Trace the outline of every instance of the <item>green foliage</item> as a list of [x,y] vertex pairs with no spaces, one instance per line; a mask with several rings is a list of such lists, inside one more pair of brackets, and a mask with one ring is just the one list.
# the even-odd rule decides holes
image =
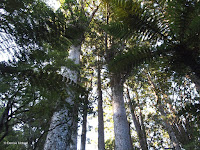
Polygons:
[[[192,135],[192,136],[189,143],[187,142],[188,143],[183,143],[183,147],[187,150],[188,149],[198,149],[200,146],[198,137],[200,136],[199,127],[200,121],[199,117],[200,119],[200,111],[199,113],[200,104],[196,103],[190,104],[192,103],[187,103],[183,108],[179,110],[178,114],[179,116],[183,116],[188,119],[185,121],[189,122],[189,129],[190,129],[188,134]],[[197,99],[199,99],[198,97]]]
[[9,1],[5,0],[1,1],[0,5],[2,9],[1,14],[2,18],[1,23],[2,21],[2,25],[0,29],[2,33],[3,32],[8,33],[12,35],[16,38],[16,42],[22,47],[26,46],[31,47],[44,46],[44,44],[50,44],[52,49],[62,50],[66,50],[66,47],[68,47],[70,43],[68,39],[68,34],[66,28],[66,21],[64,16],[62,12],[58,10],[55,14],[52,9],[46,6],[44,2],[38,1],[34,1],[26,0],[22,1],[14,0],[15,1],[8,0]]
[[114,58],[108,65],[109,70],[113,72],[129,73],[133,70],[132,69],[140,65],[141,64],[149,61],[149,59],[152,59],[154,54],[151,51],[148,47],[137,47],[135,46],[134,48],[130,48],[127,52],[123,52],[123,53],[116,56]]
[[199,25],[200,20],[199,13],[199,9],[200,5],[198,1],[197,0],[191,1],[184,0],[180,0],[178,1],[172,1],[168,2],[168,5],[167,10],[168,14],[166,14],[166,19],[170,20],[169,21],[169,27],[171,30],[171,35],[169,35],[175,38],[175,39],[180,41],[181,42],[188,42],[189,45],[191,41],[190,37],[191,39],[196,40],[191,43],[193,43],[197,40],[198,41],[199,41],[199,37],[198,32],[199,34],[199,29],[197,28],[192,28]]
[[[2,104],[8,105],[9,100],[12,104],[9,108],[9,112],[13,110],[13,114],[9,116],[7,121],[9,129],[8,133],[12,136],[15,136],[9,131],[15,126],[21,126],[20,130],[24,135],[23,136],[26,142],[29,142],[28,146],[33,147],[37,145],[42,147],[45,140],[45,136],[48,130],[51,117],[54,112],[63,108],[63,107],[67,107],[70,112],[74,108],[64,100],[68,97],[67,88],[69,92],[71,90],[76,92],[85,96],[86,90],[79,85],[74,83],[67,78],[57,73],[52,70],[44,71],[46,70],[36,71],[27,68],[20,64],[21,65],[16,67],[6,66],[1,65],[1,81],[2,85],[9,85],[1,88],[1,94]],[[76,98],[76,102],[81,104],[81,98]],[[5,129],[1,128],[1,133],[6,133]],[[2,111],[6,110],[2,105]],[[4,140],[1,142],[5,142],[5,138]]]
[[137,37],[139,39],[150,39],[152,38],[161,39],[165,38],[164,33],[165,31],[161,29],[165,27],[162,24],[158,25],[158,19],[156,14],[152,14],[149,10],[144,7],[141,2],[137,2],[129,0],[113,0],[109,3],[111,8],[114,13],[114,17],[117,21],[117,25],[111,24],[109,28],[107,29],[111,29],[111,33],[113,33],[118,37],[122,38],[123,37],[127,38],[133,36],[133,35]]
[[108,150],[113,150],[115,147],[115,140],[113,139],[108,139],[105,143],[105,149]]
[[[22,131],[14,130],[12,128],[10,132],[9,130],[9,135],[2,141],[0,143],[0,148],[3,150],[26,150],[27,148],[27,143],[28,145],[27,141],[24,136]],[[22,144],[23,143],[25,144]]]
[[134,32],[127,27],[126,24],[124,24],[120,22],[110,22],[112,23],[108,23],[110,24],[108,25],[103,26],[104,30],[111,35],[113,35],[115,37],[122,39],[129,39],[132,35],[133,37]]
[[[178,73],[185,72],[185,68],[189,69],[193,72],[199,77],[200,76],[199,59],[199,21],[200,21],[199,12],[200,5],[198,1],[189,1],[185,0],[175,1],[152,1],[142,2],[126,1],[112,0],[114,1],[109,1],[110,7],[114,13],[112,18],[114,18],[108,26],[104,27],[107,32],[114,36],[118,38],[126,38],[124,39],[135,38],[138,42],[141,40],[148,40],[151,46],[154,47],[152,54],[148,56],[148,52],[141,53],[139,49],[134,55],[128,52],[127,54],[119,56],[116,60],[112,61],[116,63],[119,58],[119,61],[124,63],[124,65],[120,66],[119,71],[123,68],[128,68],[132,69],[129,62],[126,65],[125,61],[121,61],[122,59],[127,61],[131,60],[137,62],[144,62],[145,59],[150,60],[154,60],[154,58],[161,55],[165,57],[169,60],[169,64],[171,68],[173,67]],[[155,42],[158,42],[160,39],[163,44],[160,46],[155,46]],[[111,67],[112,65],[115,63],[111,63]]]
[[[151,61],[151,63],[140,66],[137,70],[135,68],[135,74],[127,79],[128,85],[132,90],[133,102],[136,103],[136,108],[141,106],[144,117],[144,124],[146,129],[148,141],[148,146],[160,149],[163,148],[171,147],[168,141],[169,137],[164,126],[166,120],[170,123],[173,128],[173,131],[185,149],[198,149],[199,147],[197,138],[199,137],[198,127],[199,121],[199,113],[198,111],[199,107],[198,103],[199,99],[198,95],[195,91],[191,81],[183,76],[178,76],[174,71],[170,69],[167,63],[169,61],[164,57],[159,60]],[[162,115],[159,111],[156,112],[158,106],[157,95],[161,100],[162,107],[165,111],[166,115]],[[149,80],[147,75],[149,75],[154,85],[153,86]],[[152,91],[152,89],[155,85],[155,90]],[[135,111],[137,112],[137,108]],[[168,144],[168,146],[165,145]]]
[[[191,137],[189,143],[182,142],[184,148],[189,149],[198,147],[199,125],[199,105],[192,102],[196,100],[192,98],[191,87],[187,86],[183,86],[183,77],[176,76],[177,72],[188,73],[188,67],[199,76],[199,28],[200,24],[199,11],[199,0],[191,1],[185,0],[173,1],[151,1],[113,0],[107,1],[109,3],[111,22],[107,26],[100,18],[96,18],[92,23],[89,30],[87,28],[88,22],[88,18],[83,7],[76,0],[65,0],[62,4],[61,9],[55,12],[40,1],[25,0],[21,1],[17,0],[3,0],[0,2],[1,12],[0,29],[3,46],[0,45],[3,51],[13,49],[16,59],[11,62],[0,62],[0,97],[2,101],[0,108],[0,116],[5,112],[8,103],[13,102],[12,107],[9,107],[9,112],[14,113],[8,118],[9,134],[0,142],[11,141],[28,141],[29,148],[35,148],[42,149],[45,141],[45,137],[49,127],[49,123],[53,112],[63,107],[72,108],[65,100],[68,96],[67,90],[72,90],[77,92],[77,101],[80,105],[79,109],[82,114],[85,104],[92,104],[86,101],[88,92],[82,87],[85,83],[88,87],[92,88],[92,79],[96,65],[95,56],[105,57],[105,33],[98,27],[102,27],[110,35],[106,35],[111,45],[108,50],[112,55],[107,63],[110,73],[120,73],[129,76],[134,72],[134,81],[130,80],[129,86],[138,94],[133,94],[138,101],[137,106],[144,106],[143,113],[148,104],[157,110],[157,102],[154,94],[148,82],[148,80],[143,68],[147,69],[157,87],[156,93],[162,98],[161,103],[166,112],[171,111],[168,105],[173,105],[174,109],[181,115],[179,116],[174,112],[164,117],[159,114],[150,113],[145,116],[145,124],[148,134],[149,146],[155,148],[159,149],[163,148],[163,143],[164,139],[169,139],[166,132],[162,127],[163,120],[173,121],[180,125],[177,120],[186,119],[193,130],[187,130]],[[83,52],[82,63],[80,66],[67,59],[69,46],[73,43],[74,45],[79,44],[85,30],[90,32],[86,36],[85,45],[88,49]],[[59,73],[61,66],[78,71],[82,68],[81,72],[83,85],[76,84]],[[0,149],[26,149],[23,145],[5,145],[0,144]],[[114,140],[106,140],[106,149],[114,149]],[[2,127],[0,137],[6,132],[5,127]],[[160,46],[154,45],[158,40],[163,40]],[[13,126],[22,125],[18,132]],[[172,99],[173,93],[177,95],[176,99]],[[14,47],[10,41],[15,41]],[[148,65],[140,65],[144,63],[148,63]],[[107,85],[102,85],[107,89]],[[105,74],[109,72],[106,69]]]
[[[85,89],[78,84],[76,84],[68,78],[60,75],[61,65],[77,71],[80,67],[74,64],[72,60],[67,59],[69,47],[76,37],[80,30],[76,31],[78,33],[71,33],[72,29],[76,30],[76,27],[70,27],[66,25],[67,22],[66,17],[61,10],[55,12],[40,1],[31,1],[27,0],[19,1],[4,0],[0,2],[2,19],[1,21],[2,25],[0,28],[2,40],[1,45],[2,51],[7,52],[13,52],[15,55],[13,60],[0,63],[0,76],[1,84],[0,88],[1,106],[1,110],[0,135],[1,143],[11,140],[12,137],[15,137],[15,132],[19,137],[22,133],[23,141],[28,142],[28,149],[38,148],[42,150],[46,135],[49,129],[49,125],[52,114],[56,111],[66,107],[71,111],[73,107],[64,100],[68,97],[68,91],[72,90],[80,94],[84,95],[87,93]],[[22,145],[3,145],[3,149],[21,149],[26,148]],[[16,137],[16,142],[20,142],[21,139]],[[81,100],[76,97],[78,104]],[[4,114],[10,114],[7,118]],[[15,130],[20,127],[19,132]],[[11,40],[12,46],[9,45]],[[8,107],[8,111],[4,109]],[[9,130],[7,131],[7,126]]]

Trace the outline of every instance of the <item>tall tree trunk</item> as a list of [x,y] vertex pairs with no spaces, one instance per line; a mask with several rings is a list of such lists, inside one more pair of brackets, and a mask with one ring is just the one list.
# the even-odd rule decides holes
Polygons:
[[79,149],[84,150],[85,150],[86,139],[87,125],[87,118],[88,110],[87,112],[88,108],[88,98],[87,96],[84,102],[83,111],[83,120],[82,127],[81,142],[81,148]]
[[[77,109],[78,105],[74,102],[75,96],[75,92],[73,91],[69,91],[68,89],[68,98],[66,98],[65,102],[69,104],[62,104],[64,105],[62,109],[54,113],[51,120],[50,127],[49,131],[47,135],[46,140],[44,147],[44,150],[76,150],[77,148],[77,136],[78,118],[77,120],[78,114]],[[84,20],[81,16],[77,22],[79,22],[75,25],[77,29],[81,29],[78,34],[80,34],[76,40],[74,40],[76,44],[72,45],[69,51],[69,56],[68,58],[72,60],[75,64],[79,64],[80,62],[80,57],[81,45],[84,38],[85,31],[88,27],[99,7],[98,5],[93,11],[90,16],[86,17],[87,15],[84,11],[84,6],[82,1],[81,3],[81,7],[82,7],[80,11],[83,16],[85,16],[87,20],[82,21]],[[66,77],[71,79],[74,83],[77,83],[78,76],[78,72],[77,71],[73,71],[64,67],[63,68],[63,76],[67,76]],[[73,109],[73,111],[69,110],[69,106],[70,104]],[[71,11],[71,15],[73,16],[73,11]]]
[[111,87],[113,99],[112,106],[113,104],[113,116],[114,124],[115,142],[115,146],[116,150],[133,150],[130,138],[129,125],[127,119],[125,107],[124,103],[123,92],[123,82],[124,84],[123,78],[121,74],[112,74],[111,79]]
[[[73,110],[69,110],[69,106],[65,105],[67,104],[62,104],[64,105],[62,109],[54,113],[52,117],[49,131],[46,140],[44,147],[44,150],[65,150],[63,149],[72,150],[76,150],[77,148],[77,115],[76,110],[77,112],[77,106],[74,102],[75,96],[74,98],[75,92],[73,91],[68,91],[69,96],[66,98],[65,102],[69,104]],[[80,60],[81,41],[78,45],[72,45],[69,52],[69,59],[72,59],[75,64],[79,64]],[[69,77],[73,82],[77,83],[77,80],[78,76],[77,71],[72,71],[68,69],[64,68],[63,75]]]
[[[146,132],[145,132],[143,127],[142,126],[144,125],[141,125],[135,113],[135,106],[133,106],[131,100],[128,88],[127,89],[127,97],[129,106],[131,113],[132,118],[136,129],[136,131],[138,135],[141,149],[144,150],[148,150],[148,148],[146,138]],[[140,122],[143,123],[143,122],[144,121]]]
[[98,150],[105,150],[104,135],[104,126],[103,113],[103,109],[102,102],[103,104],[102,96],[101,81],[101,75],[100,60],[98,60],[98,79],[97,83],[98,83],[97,87],[98,85],[97,89],[98,93],[97,91],[98,97]]
[[[192,139],[190,133],[191,133],[190,131],[191,127],[190,125],[188,129],[187,126],[189,125],[187,119],[185,121],[181,121],[181,119],[175,115],[173,118],[173,123],[172,128],[178,140],[182,145],[186,145],[190,143]],[[176,114],[174,113],[176,113],[172,106],[172,103],[170,102],[167,104],[169,105],[170,113]]]
[[164,108],[163,104],[162,104],[160,96],[158,92],[159,90],[155,85],[150,76],[148,73],[146,73],[148,80],[151,85],[154,92],[155,96],[157,100],[158,108],[158,110],[164,118],[163,120],[164,122],[164,126],[169,135],[175,149],[176,150],[181,150],[180,143],[177,138],[173,130],[171,125],[170,124],[167,119],[167,115],[168,115],[163,108]]

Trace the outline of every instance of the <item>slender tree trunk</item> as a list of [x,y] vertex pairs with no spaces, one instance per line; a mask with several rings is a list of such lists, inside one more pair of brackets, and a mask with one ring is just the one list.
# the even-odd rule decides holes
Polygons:
[[88,96],[85,100],[84,104],[83,108],[84,106],[83,111],[83,120],[82,127],[81,142],[81,150],[85,150],[86,139],[87,125],[87,117],[88,111],[87,113],[88,107]]
[[[175,116],[174,118],[173,116],[173,123],[172,128],[178,140],[182,145],[186,145],[190,143],[192,139],[190,133],[192,132],[188,131],[191,129],[191,126],[189,126],[189,129],[187,128],[188,124],[187,118],[184,122],[181,121],[179,117]],[[176,113],[174,109],[172,107],[172,103],[170,102],[167,104],[169,105],[170,113],[176,114],[174,113]]]
[[157,99],[158,107],[158,111],[162,114],[160,115],[164,116],[164,126],[169,135],[175,149],[176,150],[181,150],[180,144],[173,130],[171,125],[170,124],[167,119],[167,114],[163,108],[164,108],[163,103],[162,105],[161,99],[158,93],[159,90],[157,88],[154,83],[151,79],[150,75],[147,72],[146,74],[148,79],[150,84],[151,84],[153,90],[156,98]]
[[13,104],[13,100],[12,99],[8,99],[8,101],[7,105],[0,118],[0,133],[3,133],[0,138],[0,142],[8,135],[9,123],[8,125],[9,119],[9,112]]
[[162,116],[164,116],[164,126],[168,133],[175,149],[176,150],[181,150],[181,148],[178,140],[172,128],[172,124],[171,126],[167,119],[167,115],[163,108],[163,107],[160,103],[158,106],[158,109]]
[[[146,132],[142,129],[144,129],[140,123],[135,113],[135,106],[133,106],[131,101],[129,91],[127,87],[127,94],[128,102],[131,113],[132,118],[136,129],[136,131],[138,135],[141,149],[144,150],[148,150],[148,148],[146,138]],[[140,122],[143,123],[143,122],[144,121]]]
[[125,107],[124,103],[123,92],[123,83],[124,83],[121,77],[121,75],[113,74],[111,77],[111,87],[113,99],[112,105],[113,103],[113,117],[114,123],[115,141],[115,146],[116,150],[132,150],[131,142],[130,138],[129,125],[127,119]]
[[[74,98],[75,92],[73,91],[68,91],[69,96],[68,97],[65,101],[67,103],[71,106],[72,110],[69,110],[69,108],[66,104],[62,104],[64,105],[62,109],[54,113],[52,117],[49,131],[46,140],[44,147],[44,150],[76,150],[77,148],[77,115],[76,110],[77,112],[77,106],[74,102]],[[69,59],[72,59],[75,64],[79,64],[80,59],[81,41],[80,44],[76,45],[72,45],[69,52]],[[77,83],[77,81],[78,75],[76,71],[72,71],[68,69],[64,68],[63,75],[64,76],[66,76],[70,78],[73,82]],[[75,115],[72,114],[75,113]]]
[[98,60],[98,85],[97,90],[98,90],[97,94],[98,92],[98,150],[105,150],[104,135],[104,127],[103,112],[103,108],[102,104],[103,102],[102,97],[101,82],[101,74],[100,61]]

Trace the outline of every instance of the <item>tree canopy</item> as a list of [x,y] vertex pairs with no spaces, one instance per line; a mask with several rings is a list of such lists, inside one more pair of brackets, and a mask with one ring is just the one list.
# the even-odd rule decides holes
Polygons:
[[[9,56],[8,60],[0,61],[0,149],[12,150],[17,149],[44,149],[49,133],[61,124],[51,127],[53,115],[66,109],[69,116],[64,118],[73,125],[64,129],[69,131],[69,142],[77,146],[77,141],[73,139],[77,128],[76,123],[83,126],[81,150],[85,149],[87,126],[87,119],[92,115],[95,120],[96,110],[101,116],[99,122],[104,123],[104,127],[98,126],[105,135],[99,134],[105,136],[105,141],[101,142],[101,146],[108,150],[114,149],[118,150],[133,149],[186,149],[199,149],[199,123],[199,115],[200,69],[199,64],[200,44],[200,0],[161,0],[157,1],[153,0],[105,0],[101,1],[79,0],[60,0],[60,8],[56,11],[41,0],[0,0],[0,49],[2,56]],[[98,110],[95,102],[101,98]],[[67,74],[63,73],[63,68],[66,69]],[[112,106],[113,112],[108,111]],[[76,75],[77,81],[72,79]],[[116,136],[107,136],[111,133]],[[75,61],[80,59],[80,63]]]

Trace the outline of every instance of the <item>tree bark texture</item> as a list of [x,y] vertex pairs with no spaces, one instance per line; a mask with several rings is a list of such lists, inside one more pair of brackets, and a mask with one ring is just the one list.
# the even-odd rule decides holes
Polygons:
[[[76,150],[77,148],[77,128],[78,124],[77,119],[77,115],[76,110],[77,112],[77,106],[75,102],[74,104],[75,95],[74,97],[75,93],[74,91],[68,91],[69,96],[67,97],[65,101],[73,108],[70,111],[67,105],[62,107],[64,108],[54,113],[51,120],[49,131],[47,135],[46,140],[44,147],[44,150]],[[79,64],[80,60],[81,41],[80,44],[76,45],[72,45],[69,52],[69,59],[71,59],[75,64]],[[63,67],[63,73],[62,71],[63,76],[70,78],[73,82],[77,83],[77,80],[78,76],[77,71],[73,71]]]
[[[76,103],[74,103],[74,98],[75,92],[72,91],[68,92],[69,96],[65,101],[73,107],[74,105],[73,116],[66,106],[61,110],[53,114],[52,119],[50,124],[50,128],[48,133],[44,147],[44,150],[76,150],[77,148],[77,130],[78,124],[77,119],[78,115],[77,108],[78,107]],[[70,51],[69,49],[69,54],[68,58],[72,60],[75,64],[80,64],[80,54],[82,41],[84,40],[84,35],[85,31],[79,31],[83,33],[75,40],[76,44],[71,46]],[[68,78],[70,78],[73,82],[77,83],[78,76],[78,72],[77,71],[73,71],[65,67],[61,67],[61,73]],[[85,26],[85,30],[88,27],[99,7],[98,5],[97,8],[93,10],[92,14],[90,15],[88,20],[83,22],[80,19],[79,26],[81,27]]]
[[103,107],[102,105],[103,101],[102,97],[101,82],[101,73],[100,64],[99,64],[100,62],[98,61],[98,82],[97,80],[98,84],[97,92],[98,94],[98,150],[105,150],[104,135],[104,127],[103,112]]
[[118,150],[132,150],[129,128],[129,125],[127,119],[125,107],[124,103],[123,92],[123,80],[120,75],[113,74],[111,78],[111,87],[113,99],[112,106],[113,104],[113,116],[114,124],[115,142],[115,149]]

